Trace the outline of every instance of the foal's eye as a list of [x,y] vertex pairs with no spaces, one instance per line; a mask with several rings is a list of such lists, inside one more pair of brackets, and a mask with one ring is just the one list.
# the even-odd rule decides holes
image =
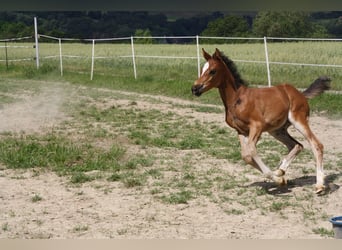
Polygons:
[[209,73],[210,75],[214,75],[216,72],[216,70],[210,70]]

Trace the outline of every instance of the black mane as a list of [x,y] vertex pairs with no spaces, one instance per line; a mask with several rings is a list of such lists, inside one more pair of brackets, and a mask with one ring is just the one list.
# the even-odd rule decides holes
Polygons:
[[235,80],[236,87],[238,88],[242,85],[248,86],[247,85],[249,84],[244,80],[242,79],[240,75],[234,62],[225,55],[224,54],[224,53],[220,51],[220,55],[222,59],[230,71],[233,76]]

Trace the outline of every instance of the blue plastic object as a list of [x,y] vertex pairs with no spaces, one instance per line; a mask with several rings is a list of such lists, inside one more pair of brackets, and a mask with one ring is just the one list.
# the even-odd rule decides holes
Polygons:
[[332,223],[334,231],[335,237],[335,238],[340,239],[342,239],[342,216],[338,216],[336,217],[332,217],[329,221]]

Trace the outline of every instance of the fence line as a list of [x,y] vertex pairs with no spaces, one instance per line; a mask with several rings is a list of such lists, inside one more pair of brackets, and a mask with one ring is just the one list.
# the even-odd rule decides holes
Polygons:
[[35,36],[28,36],[24,37],[14,38],[4,39],[0,39],[0,42],[7,42],[20,41],[30,39],[31,39]]
[[261,40],[259,41],[264,40],[264,38],[254,37],[217,37],[203,36],[199,36],[199,38],[206,39],[224,40],[228,40],[226,39],[233,40]]
[[31,49],[35,47],[33,46],[15,45],[9,45],[10,42],[19,42],[25,40],[32,39],[35,37],[33,36],[27,36],[23,37],[14,38],[4,39],[0,39],[0,42],[5,44],[4,45],[0,45],[0,48],[4,48],[5,50],[5,59],[0,59],[0,62],[5,62],[6,66],[7,69],[8,67],[8,63],[10,62],[29,61],[34,60],[34,58],[25,58],[17,59],[19,58],[13,59],[9,59],[8,56],[8,49]]
[[302,66],[306,66],[323,67],[327,67],[338,68],[342,68],[342,65],[326,64],[314,64],[300,63],[296,63],[280,62],[269,62],[269,64],[287,65]]
[[342,39],[334,38],[288,38],[272,37],[267,37],[267,39],[272,40],[270,39],[277,40],[289,40],[296,41],[294,40],[301,41],[342,41]]
[[[267,71],[268,86],[271,86],[271,73],[270,66],[271,64],[278,65],[310,66],[313,67],[331,67],[342,68],[342,65],[328,64],[320,64],[298,63],[285,62],[269,61],[269,56],[267,40],[292,40],[315,41],[342,41],[342,39],[309,38],[290,38],[268,37],[259,38],[257,37],[220,37],[198,36],[136,36],[116,38],[88,39],[64,38],[60,38],[39,34],[38,35],[39,37],[57,40],[59,41],[60,59],[60,67],[61,75],[63,75],[63,69],[62,58],[91,58],[91,64],[90,77],[92,81],[94,76],[95,64],[95,59],[112,59],[117,57],[99,56],[95,56],[95,44],[98,42],[121,41],[128,40],[131,44],[131,55],[117,56],[123,58],[132,58],[133,68],[133,73],[136,80],[137,78],[137,73],[136,58],[166,59],[190,59],[194,60],[197,59],[197,67],[198,75],[200,75],[200,60],[201,60],[199,48],[200,43],[200,39],[209,39],[232,40],[258,40],[263,41],[265,53],[265,61],[247,60],[242,60],[236,59],[235,62],[252,63],[265,64]],[[140,55],[135,53],[135,45],[134,40],[137,39],[196,39],[196,56],[171,56],[149,55]],[[92,51],[90,56],[64,55],[62,53],[62,41],[75,41],[92,42]]]
[[1,45],[0,48],[34,48],[34,46],[21,46],[17,45],[13,46],[9,45],[4,45],[6,46]]
[[[249,60],[242,60],[236,59],[235,62],[252,63],[265,64],[267,71],[268,86],[271,86],[271,75],[270,64],[285,65],[321,67],[329,67],[342,68],[342,65],[330,64],[295,63],[271,61],[269,60],[268,43],[269,40],[298,41],[332,41],[341,42],[342,39],[320,38],[291,38],[269,37],[226,37],[194,36],[142,36],[120,37],[110,38],[92,39],[60,38],[38,33],[37,21],[34,17],[35,36],[31,36],[7,39],[1,39],[0,42],[4,42],[6,46],[0,46],[0,48],[5,48],[6,52],[6,60],[0,60],[1,61],[6,61],[6,65],[10,61],[21,61],[36,60],[37,69],[39,69],[39,39],[43,38],[58,41],[59,51],[59,55],[41,56],[41,58],[59,58],[60,63],[59,64],[61,76],[63,76],[63,58],[91,58],[90,75],[91,80],[94,78],[95,60],[100,59],[127,58],[132,58],[133,72],[135,79],[137,79],[137,71],[136,58],[167,59],[186,59],[197,60],[197,65],[198,77],[200,74],[200,64],[201,60],[200,51],[200,39],[215,40],[253,40],[262,42],[264,44],[265,60],[263,61]],[[142,55],[136,54],[134,41],[140,39],[190,39],[195,41],[196,47],[196,55],[194,50],[194,56],[178,56]],[[103,56],[96,56],[96,43],[105,42],[109,42],[111,41],[127,41],[131,47],[131,53],[128,55],[117,56],[113,57]],[[91,51],[91,55],[87,56],[71,55],[63,55],[63,51],[62,46],[63,42],[75,42],[75,41],[91,43],[92,47]],[[35,48],[36,54],[36,58],[10,59],[7,58],[7,48]],[[35,46],[22,46],[18,45],[12,46],[7,45],[7,42],[15,42],[35,38]]]
[[4,59],[1,59],[0,62],[13,62],[28,61],[32,61],[35,59],[33,58],[22,58],[20,59],[6,59],[8,60]]

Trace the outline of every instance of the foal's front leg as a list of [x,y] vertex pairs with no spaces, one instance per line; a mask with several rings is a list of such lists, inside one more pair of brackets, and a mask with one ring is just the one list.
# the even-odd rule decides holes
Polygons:
[[282,176],[278,176],[274,174],[273,173],[264,163],[258,155],[256,149],[256,144],[258,140],[260,135],[256,137],[250,135],[252,134],[250,133],[249,137],[247,137],[241,134],[239,134],[239,138],[241,146],[241,154],[243,159],[246,163],[251,165],[257,169],[264,174],[265,177],[272,180],[280,185],[285,185],[286,183],[286,179]]

